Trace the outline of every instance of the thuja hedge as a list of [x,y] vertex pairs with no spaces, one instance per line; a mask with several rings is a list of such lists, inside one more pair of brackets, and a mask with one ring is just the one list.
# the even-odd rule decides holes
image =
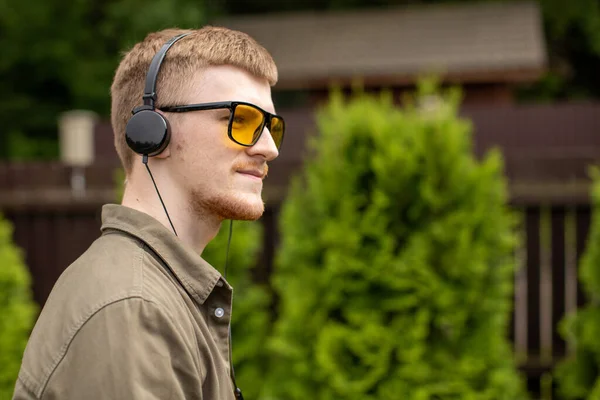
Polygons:
[[403,108],[394,105],[390,94],[374,95],[355,92],[348,101],[336,91],[317,117],[317,132],[313,137],[303,172],[294,179],[288,197],[282,208],[280,223],[281,239],[272,284],[278,299],[277,320],[270,343],[271,367],[262,399],[478,399],[526,399],[522,379],[515,368],[511,347],[506,337],[511,309],[515,220],[508,207],[502,157],[494,150],[478,161],[473,155],[471,123],[458,117],[459,93],[424,85]]
[[37,315],[38,307],[33,301],[31,287],[31,279],[29,271],[25,264],[22,252],[15,244],[12,237],[13,228],[11,224],[0,215],[0,399],[8,399],[12,396],[21,362],[26,344]]

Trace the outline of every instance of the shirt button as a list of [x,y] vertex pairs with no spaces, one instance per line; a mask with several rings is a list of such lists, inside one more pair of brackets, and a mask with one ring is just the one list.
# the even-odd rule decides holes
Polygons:
[[220,308],[216,308],[214,314],[217,318],[220,318],[224,316],[224,309],[219,307]]
[[224,284],[222,280],[218,280],[216,284],[218,287],[223,287]]

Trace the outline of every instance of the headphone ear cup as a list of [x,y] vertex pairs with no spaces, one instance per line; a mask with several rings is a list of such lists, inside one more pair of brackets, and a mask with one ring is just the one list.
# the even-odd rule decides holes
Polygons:
[[155,156],[161,153],[167,146],[170,140],[170,129],[168,121],[159,113],[152,110],[142,110],[135,113],[129,121],[126,127],[126,141],[129,147],[136,153],[142,155]]

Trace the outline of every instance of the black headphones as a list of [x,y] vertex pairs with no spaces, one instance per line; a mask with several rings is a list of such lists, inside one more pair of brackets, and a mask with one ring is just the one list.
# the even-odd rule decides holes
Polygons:
[[159,154],[168,146],[170,139],[170,129],[168,121],[159,113],[155,111],[156,93],[156,86],[159,70],[168,50],[175,42],[191,33],[191,31],[174,37],[165,43],[152,59],[146,78],[145,88],[143,98],[143,105],[136,107],[131,111],[133,115],[128,122],[125,135],[128,146],[135,152],[139,154],[151,157]]

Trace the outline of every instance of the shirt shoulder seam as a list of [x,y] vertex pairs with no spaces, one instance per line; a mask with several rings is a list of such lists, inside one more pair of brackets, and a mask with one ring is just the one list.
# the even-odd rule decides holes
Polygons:
[[81,330],[85,324],[93,318],[97,314],[111,305],[130,300],[140,300],[155,305],[157,309],[161,309],[170,320],[173,321],[173,317],[164,306],[150,299],[145,298],[139,294],[124,297],[118,296],[114,297],[101,305],[87,316],[79,326],[75,329],[73,334],[66,341],[54,362],[44,375],[37,393],[34,390],[34,395],[41,399],[53,374],[64,359],[73,340]]
[[[137,257],[132,257],[132,268],[134,276],[134,284],[132,289],[128,294],[120,293],[111,297],[91,308],[89,312],[82,317],[79,322],[74,325],[69,336],[65,341],[63,345],[58,352],[54,360],[44,373],[42,377],[38,396],[41,398],[51,376],[62,360],[65,356],[71,343],[77,334],[88,321],[96,314],[105,308],[112,304],[130,299],[139,298],[154,303],[149,299],[144,299],[141,284],[135,285],[136,275],[138,274],[139,266],[143,261],[143,256],[144,250],[142,244],[138,243],[138,252]],[[136,260],[138,265],[136,269]]]

